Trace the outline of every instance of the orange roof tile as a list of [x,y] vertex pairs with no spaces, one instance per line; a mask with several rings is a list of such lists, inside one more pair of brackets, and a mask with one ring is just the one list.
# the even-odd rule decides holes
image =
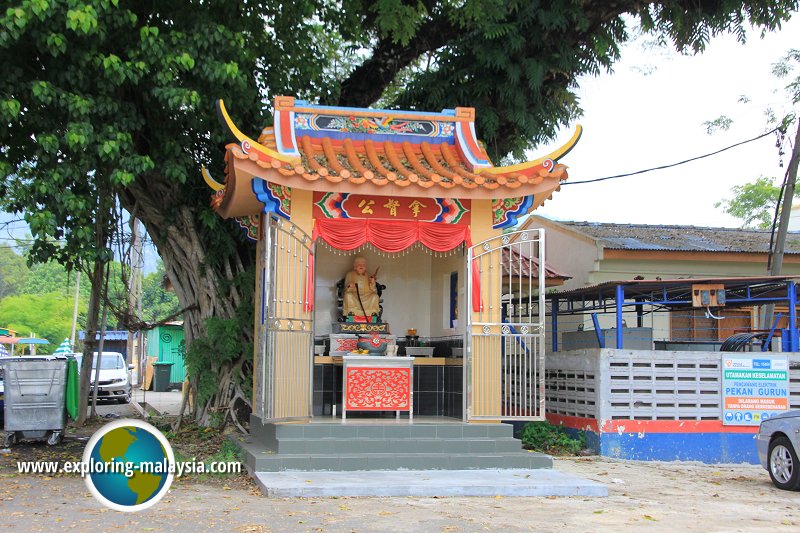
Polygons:
[[[309,105],[284,97],[276,105],[275,128],[265,128],[255,142],[235,127],[221,101],[218,105],[222,120],[240,143],[227,145],[225,189],[221,200],[215,199],[217,210],[224,216],[239,216],[253,205],[243,197],[251,193],[250,180],[260,178],[285,186],[321,191],[357,192],[361,194],[392,194],[402,196],[428,196],[481,199],[507,198],[535,194],[543,201],[567,178],[567,167],[556,162],[576,144],[581,134],[580,126],[571,140],[563,147],[544,158],[507,167],[494,167],[474,139],[473,110],[460,108],[451,113],[433,114],[364,110],[350,110]],[[317,110],[317,115],[306,113]]]

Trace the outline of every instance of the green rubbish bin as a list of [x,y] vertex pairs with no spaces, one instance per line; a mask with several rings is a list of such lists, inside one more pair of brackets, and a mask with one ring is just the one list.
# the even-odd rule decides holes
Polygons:
[[153,390],[156,392],[165,392],[169,390],[171,370],[171,368],[174,363],[170,362],[157,362],[153,364],[154,368],[154,377]]

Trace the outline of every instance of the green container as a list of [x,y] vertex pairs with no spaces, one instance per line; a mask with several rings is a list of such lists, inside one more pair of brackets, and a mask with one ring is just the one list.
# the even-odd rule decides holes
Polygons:
[[79,413],[79,381],[77,361],[75,357],[68,357],[67,368],[66,393],[66,409],[68,414],[73,420],[77,420]]
[[169,390],[171,370],[174,363],[170,362],[156,362],[154,365],[154,377],[153,390],[156,392],[166,392]]

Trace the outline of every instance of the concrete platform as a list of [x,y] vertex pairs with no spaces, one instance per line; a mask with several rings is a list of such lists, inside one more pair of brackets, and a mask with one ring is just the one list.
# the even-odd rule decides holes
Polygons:
[[252,474],[262,492],[267,496],[278,497],[291,497],[370,496],[381,497],[400,496],[429,497],[462,496],[576,496],[603,497],[608,495],[608,488],[603,484],[583,479],[571,474],[549,469],[519,470],[504,469],[500,470],[417,470],[326,472],[310,471],[256,472]]
[[175,416],[179,414],[182,400],[182,394],[180,390],[171,390],[167,392],[162,392],[146,391],[139,389],[134,389],[134,401],[140,406],[147,405],[162,415],[170,415]]

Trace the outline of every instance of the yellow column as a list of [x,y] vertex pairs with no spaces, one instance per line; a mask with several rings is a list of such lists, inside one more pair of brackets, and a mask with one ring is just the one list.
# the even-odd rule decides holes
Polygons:
[[313,229],[313,217],[312,213],[313,203],[313,191],[303,190],[293,188],[291,195],[291,222],[311,236]]
[[[501,361],[500,330],[501,312],[500,302],[502,277],[500,260],[495,260],[493,253],[490,261],[487,256],[478,262],[481,268],[480,285],[480,295],[483,305],[483,312],[471,311],[473,324],[472,331],[472,393],[470,407],[472,416],[492,416],[499,415],[501,411]],[[472,204],[472,239],[474,244],[502,235],[502,230],[493,229],[492,200],[474,200]],[[491,324],[488,337],[484,332],[485,323]],[[493,247],[499,243],[491,242]]]

